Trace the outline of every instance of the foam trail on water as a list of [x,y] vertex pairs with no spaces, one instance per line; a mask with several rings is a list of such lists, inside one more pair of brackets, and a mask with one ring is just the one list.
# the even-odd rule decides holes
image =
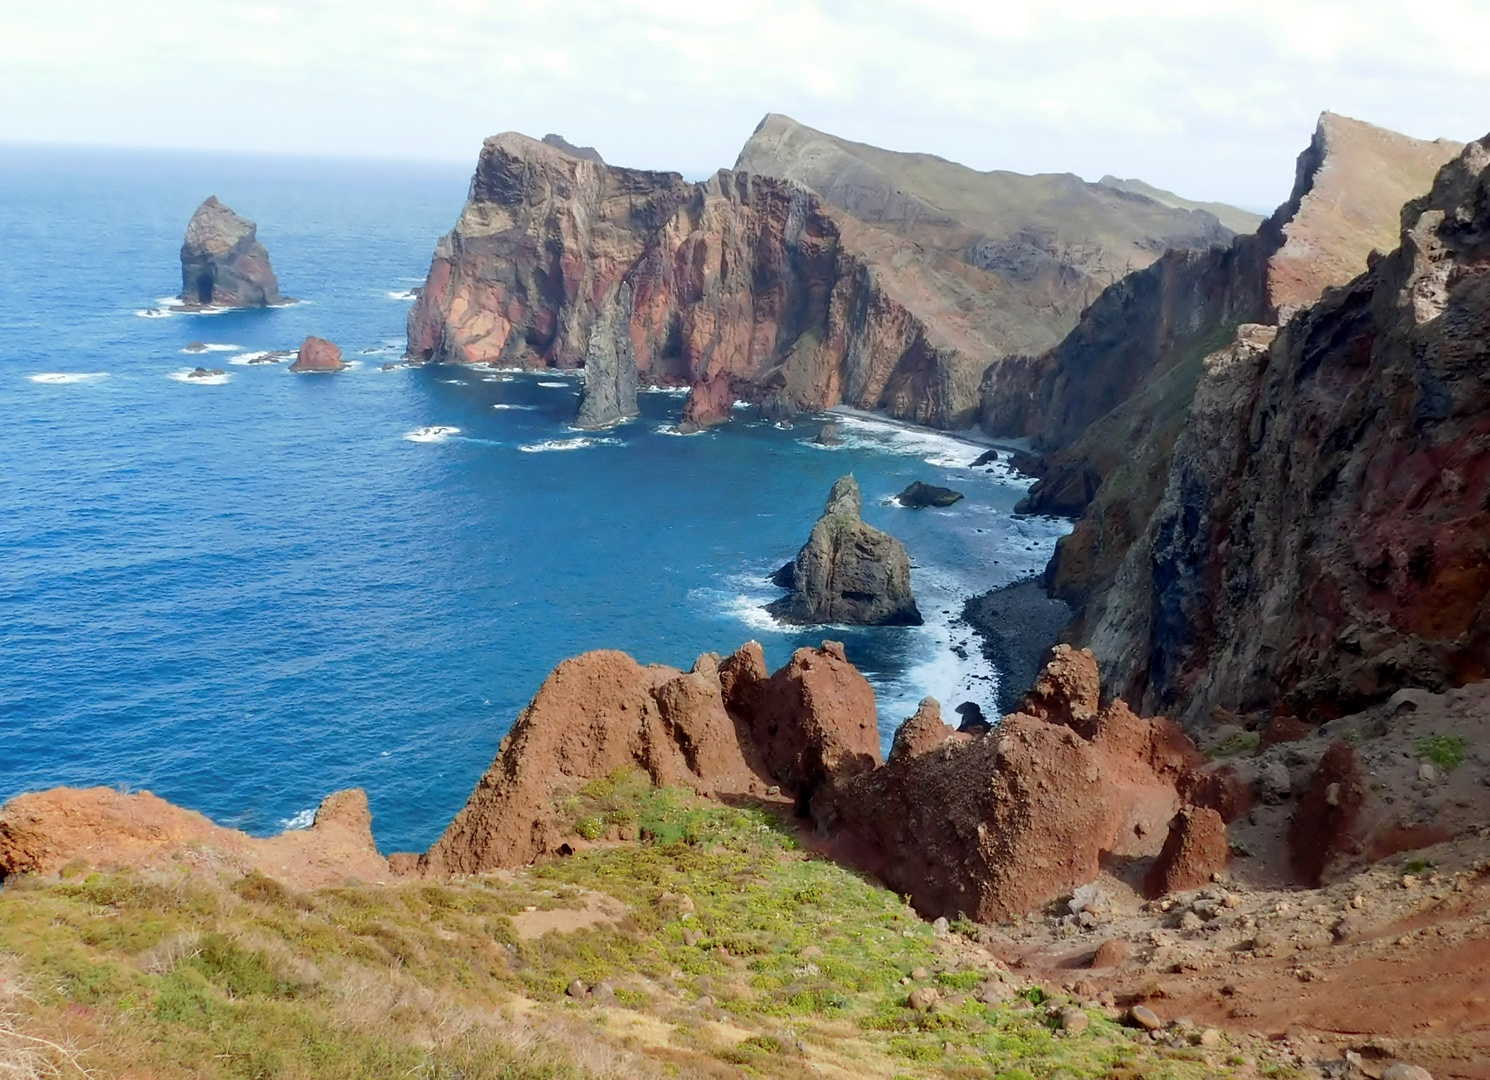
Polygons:
[[541,381],[536,385],[546,388],[569,388],[570,384],[563,382]]
[[602,445],[618,446],[623,444],[620,439],[606,438],[580,437],[571,439],[549,440],[534,444],[525,444],[518,446],[521,451],[531,453],[576,450]]
[[183,369],[179,371],[169,373],[168,377],[176,381],[192,384],[205,385],[223,385],[231,380],[232,375],[228,373],[193,376],[192,369]]
[[434,425],[419,428],[405,434],[403,438],[409,441],[425,443],[445,442],[450,436],[459,434],[461,429],[451,426]]
[[537,405],[525,404],[503,403],[497,403],[490,406],[495,410],[514,410],[533,411],[537,409]]
[[95,382],[109,377],[107,372],[97,372],[93,373],[39,373],[28,376],[28,380],[34,383],[49,385],[60,385]]
[[206,343],[203,347],[194,349],[189,347],[183,348],[179,351],[186,354],[194,354],[218,352],[242,352],[242,347],[234,344]]
[[295,831],[308,829],[314,824],[316,808],[312,807],[300,811],[289,818],[279,821],[280,828],[285,831]]

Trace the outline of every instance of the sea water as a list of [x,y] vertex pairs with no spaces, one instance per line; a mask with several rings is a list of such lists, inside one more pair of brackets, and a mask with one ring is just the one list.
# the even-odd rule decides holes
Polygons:
[[[640,419],[597,434],[571,429],[581,384],[574,376],[399,365],[406,313],[437,238],[456,218],[466,191],[468,168],[260,158],[11,148],[0,153],[0,798],[60,784],[145,789],[256,834],[307,824],[316,801],[339,787],[366,787],[384,850],[425,848],[463,803],[518,713],[556,663],[585,649],[621,648],[643,661],[687,667],[697,655],[760,639],[773,668],[800,646],[838,638],[876,688],[885,739],[927,693],[951,708],[972,699],[992,713],[995,678],[958,615],[965,597],[1038,570],[1065,525],[1010,514],[1028,483],[1004,469],[969,468],[983,448],[958,438],[840,414],[841,446],[816,446],[814,419],[783,430],[739,409],[729,426],[684,438],[671,431],[683,401],[676,393],[643,393]],[[866,519],[907,543],[923,628],[782,627],[762,607],[781,594],[766,578],[804,542],[835,478],[852,471],[863,486]],[[195,206],[211,193],[256,222],[291,307],[194,315],[171,312],[182,232]],[[352,367],[339,375],[292,375],[284,363],[254,363],[315,333],[339,343]],[[914,479],[955,487],[967,496],[949,509],[905,510],[892,497]],[[189,378],[199,364],[223,374]]]

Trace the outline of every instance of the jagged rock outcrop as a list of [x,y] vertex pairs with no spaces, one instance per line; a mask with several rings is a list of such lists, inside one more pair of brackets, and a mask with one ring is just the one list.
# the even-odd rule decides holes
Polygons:
[[1490,487],[1490,401],[1480,375],[1490,357],[1490,143],[1472,143],[1439,173],[1431,191],[1402,210],[1400,247],[1346,287],[1332,292],[1285,324],[1266,353],[1215,372],[1210,405],[1196,413],[1177,445],[1163,501],[1148,527],[1147,546],[1126,564],[1112,603],[1133,616],[1103,628],[1103,644],[1132,695],[1198,722],[1219,705],[1244,713],[1281,704],[1292,714],[1316,722],[1384,699],[1402,685],[1441,689],[1490,675],[1490,559],[1484,550]]
[[709,794],[760,794],[767,788],[747,724],[727,711],[718,659],[706,653],[687,674],[661,665],[642,666],[621,651],[596,651],[562,662],[552,673],[514,723],[495,760],[455,819],[418,863],[425,874],[471,873],[521,865],[558,850],[568,837],[558,802],[586,783],[627,767],[642,768],[656,784],[687,785]]
[[18,796],[0,808],[0,880],[19,873],[55,874],[67,865],[103,870],[119,867],[180,871],[183,867],[208,874],[261,872],[308,889],[353,878],[371,883],[391,877],[387,861],[378,854],[371,832],[371,817],[366,794],[360,788],[333,793],[320,803],[312,827],[262,839],[214,824],[199,813],[182,809],[148,792],[129,794],[103,787],[88,789],[59,788]]
[[794,653],[789,663],[772,675],[760,689],[758,703],[749,717],[753,738],[767,770],[783,788],[797,797],[799,809],[805,810],[815,792],[828,780],[854,775],[877,767],[882,762],[874,692],[865,677],[848,661],[841,643],[825,641],[820,649],[802,648]]
[[561,135],[553,133],[548,133],[541,140],[544,144],[552,146],[570,155],[591,161],[597,164],[605,164],[602,155],[593,147],[576,145],[571,143]]
[[896,497],[901,506],[911,509],[922,509],[928,507],[949,507],[964,498],[962,493],[946,487],[927,484],[921,481],[914,481]]
[[[1420,141],[1326,112],[1300,159],[1292,197],[1254,233],[1207,252],[1173,251],[1103,292],[1060,346],[1042,356],[1008,361],[991,370],[984,384],[983,424],[994,433],[1032,435],[1047,454],[1041,477],[1020,510],[1081,517],[1071,535],[1062,539],[1046,576],[1049,588],[1079,612],[1069,634],[1075,640],[1094,645],[1113,688],[1129,692],[1126,665],[1110,651],[1105,624],[1132,618],[1131,612],[1109,614],[1104,610],[1123,561],[1141,540],[1164,489],[1174,448],[1202,379],[1266,347],[1269,325],[1364,269],[1374,247],[1386,247],[1403,202],[1426,190],[1436,169],[1458,151],[1458,143]],[[1237,337],[1240,326],[1261,324]]]
[[1231,856],[1226,834],[1226,823],[1222,815],[1212,807],[1183,807],[1172,824],[1164,845],[1145,879],[1145,891],[1151,897],[1198,888],[1211,882],[1215,876],[1225,870]]
[[[540,142],[510,133],[486,140],[462,217],[436,248],[430,274],[409,317],[408,355],[420,361],[566,367],[608,364],[582,422],[595,427],[628,415],[627,358],[643,383],[692,386],[729,375],[736,393],[776,419],[842,402],[937,426],[965,425],[976,419],[982,374],[998,356],[1052,343],[1101,285],[1174,243],[1210,242],[1230,235],[1212,218],[1063,178],[1022,178],[994,184],[1014,202],[1004,210],[1012,233],[996,239],[959,224],[941,239],[956,251],[928,251],[919,236],[857,219],[793,181],[737,169],[691,185],[675,174],[616,168],[553,137]],[[764,165],[770,155],[755,137],[741,157]],[[1069,289],[1064,280],[1076,258],[1083,283]],[[1092,238],[1110,228],[1121,238],[1108,248]],[[1043,203],[1033,196],[1053,183],[1060,192]],[[1041,213],[1067,224],[1045,230]]]
[[182,305],[186,307],[262,307],[287,302],[282,296],[266,250],[257,238],[255,223],[242,218],[212,195],[199,206],[188,225],[180,254],[182,273]]
[[939,747],[956,733],[942,720],[940,704],[935,698],[927,697],[920,702],[917,711],[896,729],[888,761],[897,761],[906,757],[914,757]]
[[348,366],[344,360],[340,348],[332,342],[312,335],[307,337],[300,347],[295,360],[289,367],[290,372],[303,373],[332,373],[345,370]]
[[906,724],[888,763],[877,770],[835,779],[816,794],[810,810],[818,828],[838,855],[905,893],[924,915],[992,921],[1023,915],[1094,879],[1104,854],[1133,859],[1158,855],[1180,803],[1179,786],[1202,763],[1198,753],[1173,723],[1136,717],[1121,702],[1099,711],[1097,671],[1090,653],[1064,649],[1054,656],[1039,693],[1028,700],[1029,710],[1007,715],[991,733],[982,736],[930,733],[928,709]]
[[694,433],[726,422],[731,418],[734,401],[729,375],[721,372],[709,380],[696,383],[690,388],[677,429],[682,434]]
[[897,539],[862,522],[862,496],[857,482],[851,474],[835,482],[824,511],[788,572],[784,566],[774,579],[793,591],[766,608],[782,621],[801,624],[830,623],[858,625],[919,625],[923,622],[911,591],[909,555]]

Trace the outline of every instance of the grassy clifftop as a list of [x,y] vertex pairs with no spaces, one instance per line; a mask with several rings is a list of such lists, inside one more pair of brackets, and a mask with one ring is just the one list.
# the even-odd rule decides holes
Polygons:
[[1061,1030],[1060,1001],[1004,970],[969,938],[922,923],[899,897],[801,849],[789,828],[764,811],[724,807],[623,774],[591,785],[566,806],[582,836],[629,835],[531,869],[446,883],[351,884],[299,893],[257,873],[231,881],[188,871],[10,879],[0,901],[0,1078],[72,1074],[128,1078],[409,1077],[519,1080],[587,1076],[1096,1077],[1113,1073],[1182,1078],[1224,1072],[1226,1061],[1137,1041],[1096,1009],[1079,1035]]

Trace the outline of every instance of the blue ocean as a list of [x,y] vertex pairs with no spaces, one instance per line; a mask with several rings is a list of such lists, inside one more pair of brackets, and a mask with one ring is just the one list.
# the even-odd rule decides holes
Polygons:
[[[995,678],[958,615],[965,597],[1039,570],[1066,523],[1011,515],[1028,482],[1004,471],[968,468],[983,447],[956,437],[840,414],[843,446],[815,446],[816,421],[783,430],[740,412],[729,426],[687,438],[670,433],[682,397],[644,393],[641,419],[596,436],[571,430],[580,384],[570,376],[400,365],[405,317],[437,238],[453,224],[465,196],[469,167],[0,147],[0,798],[60,784],[144,789],[256,834],[305,825],[321,796],[347,786],[367,788],[383,850],[424,849],[460,807],[516,716],[557,661],[602,646],[678,667],[756,637],[774,668],[796,647],[836,637],[875,685],[886,738],[925,694],[992,707]],[[866,518],[908,544],[923,628],[779,628],[760,607],[780,594],[765,578],[804,542],[834,479],[852,471],[862,483]],[[193,209],[212,193],[258,225],[285,294],[300,302],[272,310],[189,315],[166,310],[180,286],[178,246]],[[354,367],[340,375],[292,375],[284,364],[250,362],[312,333],[337,341]],[[891,497],[914,479],[956,487],[968,496],[950,509],[904,510]],[[225,372],[203,380],[186,377],[198,364]]]

